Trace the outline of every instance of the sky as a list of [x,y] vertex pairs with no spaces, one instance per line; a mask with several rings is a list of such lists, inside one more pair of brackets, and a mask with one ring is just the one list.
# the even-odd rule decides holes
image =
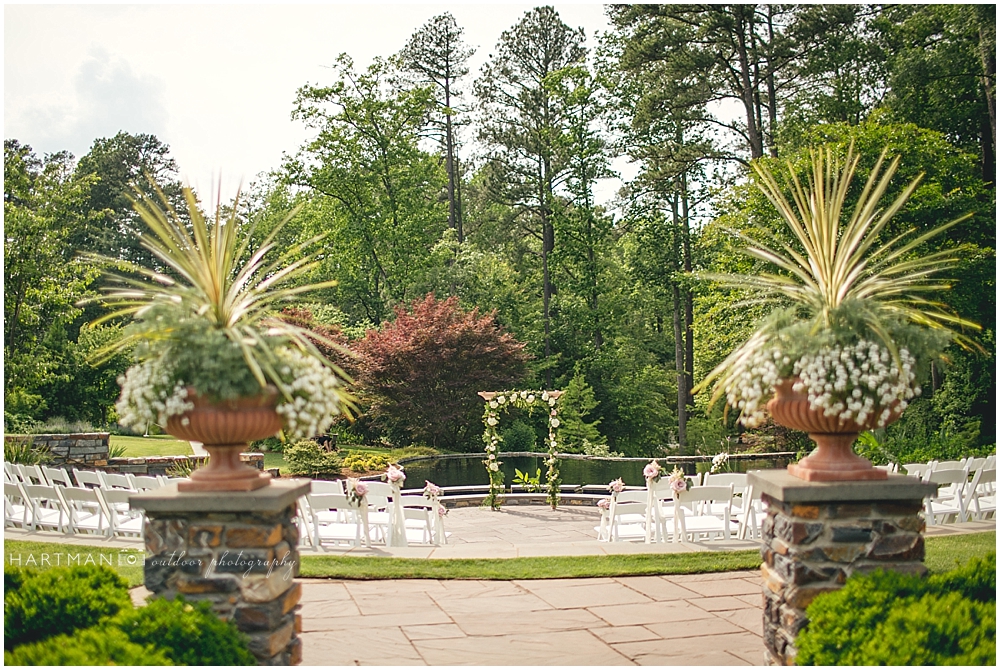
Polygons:
[[[465,84],[468,89],[503,33],[534,5],[455,2],[447,4],[220,4],[4,5],[4,137],[30,145],[38,155],[67,149],[78,158],[86,153],[96,138],[113,136],[119,131],[153,134],[169,146],[183,179],[205,197],[221,186],[222,202],[230,201],[241,181],[244,187],[262,173],[280,166],[282,153],[293,153],[310,136],[302,124],[290,118],[296,90],[306,83],[321,84],[333,82],[332,64],[339,53],[348,53],[362,69],[375,57],[395,54],[417,28],[434,16],[449,10],[464,30],[466,43],[476,48]],[[596,2],[558,2],[553,4],[568,26],[585,28],[589,46],[596,46],[595,34],[609,29],[602,5]],[[613,184],[602,189],[610,195]]]

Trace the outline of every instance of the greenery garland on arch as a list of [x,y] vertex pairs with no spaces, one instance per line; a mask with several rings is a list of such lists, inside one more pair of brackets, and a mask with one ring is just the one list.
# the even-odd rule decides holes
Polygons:
[[500,413],[512,407],[529,410],[539,404],[548,408],[548,423],[549,433],[547,442],[548,456],[546,460],[547,470],[547,501],[554,510],[558,504],[560,479],[555,457],[558,445],[555,431],[559,425],[557,402],[563,391],[539,391],[517,390],[496,392],[478,392],[486,403],[483,420],[485,425],[484,440],[486,444],[486,459],[483,461],[490,479],[490,489],[484,504],[495,510],[499,509],[504,488],[504,476],[500,468],[501,462],[496,459],[502,438],[497,429]]

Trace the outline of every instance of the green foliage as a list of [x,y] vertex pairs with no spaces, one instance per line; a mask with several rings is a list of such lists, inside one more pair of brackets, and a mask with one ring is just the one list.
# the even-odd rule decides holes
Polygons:
[[9,463],[31,465],[50,462],[51,458],[47,445],[42,444],[34,445],[31,437],[23,439],[4,439],[4,460]]
[[[289,472],[294,475],[306,475],[315,476],[321,474],[339,473],[342,464],[339,456],[333,453],[325,451],[315,442],[311,440],[301,440],[285,448],[283,455],[285,461],[289,467]],[[346,465],[346,459],[342,465]]]
[[512,422],[501,431],[502,441],[505,446],[505,451],[518,452],[535,452],[538,448],[538,436],[535,429],[525,421],[519,419]]
[[560,425],[558,431],[560,448],[567,453],[580,453],[585,442],[595,443],[601,441],[602,437],[597,427],[600,423],[600,418],[590,421],[586,420],[598,406],[594,391],[586,381],[579,367],[564,389],[564,394],[560,397],[559,409]]
[[211,609],[211,603],[205,600],[191,605],[179,597],[173,601],[157,598],[152,600],[144,607],[126,611],[116,617],[110,624],[125,632],[131,642],[138,645],[153,646],[174,665],[207,665],[212,666],[257,665],[256,657],[247,649],[245,636],[238,631],[234,623],[221,620]]
[[276,436],[272,436],[261,440],[252,441],[249,445],[250,451],[257,451],[261,452],[265,451],[275,453],[282,453],[286,447],[286,443]]
[[22,645],[4,653],[5,666],[95,666],[104,665],[127,666],[173,665],[166,654],[152,644],[136,644],[121,630],[111,627],[94,627],[67,634],[57,635],[42,641]]
[[92,626],[124,609],[131,609],[132,605],[125,580],[108,568],[95,566],[75,566],[67,568],[57,568],[37,573],[26,573],[20,577],[20,586],[15,590],[4,593],[4,649]]
[[515,467],[515,475],[512,481],[513,484],[523,486],[528,493],[534,493],[542,491],[541,480],[541,469],[537,468],[534,476],[530,476],[527,472],[522,472]]
[[391,450],[389,455],[393,462],[397,462],[402,459],[406,458],[422,456],[433,456],[442,453],[433,447],[414,445]]
[[925,578],[880,570],[872,575],[852,577],[839,592],[819,595],[807,609],[810,624],[798,637],[796,662],[801,665],[979,665],[992,663],[995,656],[996,553],[992,552],[986,556],[974,558],[961,568]]
[[624,456],[622,453],[611,451],[607,444],[591,444],[588,440],[584,439],[582,446],[582,453],[590,456],[610,458],[620,458]]
[[387,469],[394,459],[387,455],[382,453],[350,451],[343,457],[343,467],[358,473],[364,472],[381,471]]

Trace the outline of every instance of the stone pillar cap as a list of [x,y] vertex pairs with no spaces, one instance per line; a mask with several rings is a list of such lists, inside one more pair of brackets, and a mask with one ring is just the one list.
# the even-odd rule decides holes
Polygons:
[[245,492],[177,492],[177,482],[172,482],[158,489],[141,492],[129,497],[130,506],[153,513],[232,512],[280,512],[292,504],[300,497],[310,492],[311,481],[304,479],[280,479],[272,481],[270,485],[253,491]]
[[923,482],[912,476],[890,474],[887,480],[850,481],[832,482],[809,482],[791,475],[785,470],[761,470],[748,472],[748,483],[752,485],[757,495],[762,493],[782,502],[802,503],[920,500],[936,494],[938,484]]

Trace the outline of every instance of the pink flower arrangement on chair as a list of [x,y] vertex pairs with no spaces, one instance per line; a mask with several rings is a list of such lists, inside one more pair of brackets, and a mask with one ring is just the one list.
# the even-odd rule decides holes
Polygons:
[[613,493],[619,493],[623,491],[625,487],[623,480],[620,478],[614,480],[608,484],[608,489]]
[[391,483],[402,483],[407,477],[401,468],[393,464],[390,464],[385,475],[386,479]]
[[645,479],[654,482],[658,482],[661,476],[661,472],[662,468],[655,460],[651,460],[644,468],[643,473]]

